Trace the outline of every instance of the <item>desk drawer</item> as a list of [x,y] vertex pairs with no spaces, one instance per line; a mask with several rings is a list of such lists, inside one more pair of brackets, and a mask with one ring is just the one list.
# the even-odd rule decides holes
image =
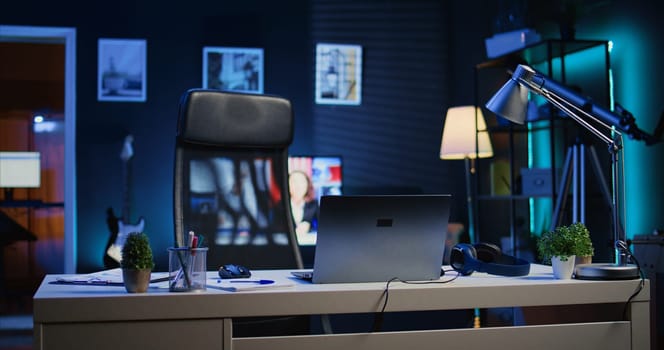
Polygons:
[[35,329],[36,349],[101,350],[136,349],[222,349],[223,339],[223,320],[189,320],[155,321],[112,322],[82,323],[42,324],[39,330]]
[[425,331],[319,335],[286,337],[245,338],[233,339],[233,350],[273,350],[312,349],[321,350],[358,349],[395,350],[409,349],[428,350],[452,349],[485,350],[489,348],[496,350],[534,349],[541,350],[580,349],[622,350],[631,349],[630,338],[630,323],[620,322],[583,323],[511,327],[496,327],[473,329],[435,330]]

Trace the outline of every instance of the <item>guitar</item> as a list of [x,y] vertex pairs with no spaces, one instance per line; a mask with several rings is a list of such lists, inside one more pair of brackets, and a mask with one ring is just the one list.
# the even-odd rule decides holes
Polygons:
[[120,155],[123,165],[123,201],[122,218],[117,217],[110,206],[107,210],[107,222],[109,230],[111,234],[108,240],[103,258],[104,266],[108,269],[115,268],[120,266],[122,248],[129,234],[133,232],[143,232],[145,224],[144,218],[139,218],[138,222],[134,224],[130,224],[130,182],[131,160],[133,156],[133,135],[127,135],[124,140],[123,146]]

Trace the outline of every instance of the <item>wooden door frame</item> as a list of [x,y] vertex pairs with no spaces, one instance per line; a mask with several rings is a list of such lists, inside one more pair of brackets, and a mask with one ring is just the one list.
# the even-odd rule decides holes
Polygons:
[[64,274],[76,273],[77,253],[76,246],[77,236],[76,165],[76,28],[4,25],[0,25],[0,41],[43,43],[63,43],[65,47],[65,71],[64,98],[65,137],[64,146],[65,153],[64,178]]

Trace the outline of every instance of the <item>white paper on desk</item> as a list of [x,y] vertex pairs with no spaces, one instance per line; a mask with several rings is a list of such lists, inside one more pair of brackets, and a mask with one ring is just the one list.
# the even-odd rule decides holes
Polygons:
[[[277,280],[270,284],[261,284],[257,282],[250,282],[252,281],[258,281],[254,279],[229,279],[209,278],[207,281],[207,288],[214,288],[233,292],[246,291],[265,289],[286,288],[293,287],[294,283],[285,280],[281,281]],[[241,281],[239,282],[231,282],[233,281]]]
[[[88,274],[78,274],[58,277],[57,280],[61,282],[76,283],[82,283],[105,282],[109,284],[123,284],[122,269],[120,268],[115,268],[113,269],[105,270]],[[153,273],[151,275],[151,282],[158,279],[166,278],[169,274],[167,272],[159,273]]]

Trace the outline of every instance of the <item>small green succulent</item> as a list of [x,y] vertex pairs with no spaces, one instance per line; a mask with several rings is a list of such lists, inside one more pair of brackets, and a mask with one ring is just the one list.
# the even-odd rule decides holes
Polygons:
[[139,232],[133,232],[128,235],[126,241],[122,249],[121,267],[127,269],[139,269],[154,268],[154,264],[152,251],[148,237],[145,233]]

